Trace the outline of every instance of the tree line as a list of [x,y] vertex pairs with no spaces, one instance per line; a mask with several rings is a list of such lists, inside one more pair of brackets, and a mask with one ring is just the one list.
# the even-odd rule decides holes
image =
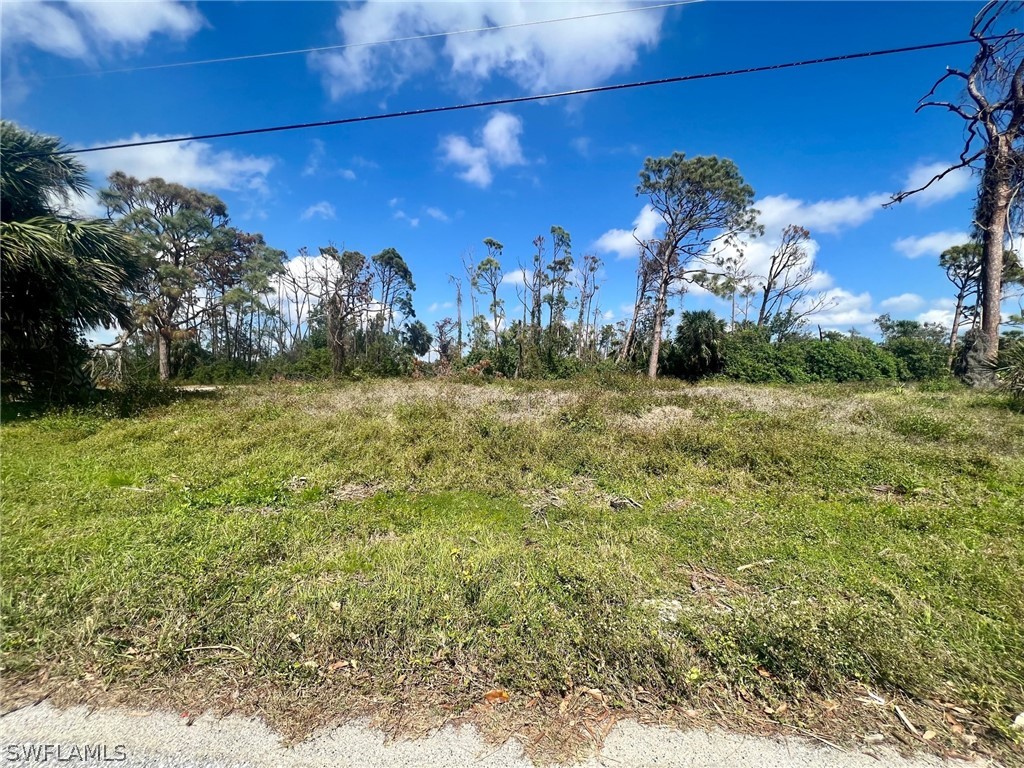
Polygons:
[[[827,293],[815,290],[809,230],[795,223],[784,228],[762,274],[755,274],[742,250],[746,240],[763,235],[753,204],[754,193],[730,159],[674,155],[645,160],[636,189],[663,222],[652,239],[635,238],[638,257],[634,306],[629,319],[611,324],[601,314],[602,261],[589,252],[575,259],[571,234],[558,225],[533,240],[531,257],[513,268],[516,304],[508,307],[500,292],[510,272],[504,244],[487,237],[481,259],[468,252],[449,277],[456,313],[428,326],[416,317],[414,277],[407,261],[392,247],[370,256],[328,245],[291,256],[231,224],[225,203],[212,194],[155,178],[142,180],[115,171],[99,194],[106,219],[83,219],[69,211],[70,203],[87,189],[84,168],[55,140],[3,123],[3,371],[6,392],[60,400],[89,387],[88,370],[112,382],[126,376],[229,382],[255,376],[397,375],[430,372],[443,375],[463,369],[510,377],[565,376],[596,366],[696,378],[717,373],[753,382],[933,377],[952,372],[971,375],[970,351],[983,323],[985,250],[980,238],[943,252],[940,262],[956,293],[952,328],[879,317],[882,343],[831,333],[806,334],[810,318],[830,305]],[[671,334],[672,299],[698,285],[730,302],[727,320],[706,312],[683,312]],[[1024,283],[1016,253],[1003,252],[1001,290]],[[94,327],[118,328],[117,341],[89,351],[81,336]]]
[[[326,245],[291,256],[232,224],[225,203],[213,194],[156,178],[140,179],[115,171],[98,194],[108,216],[93,220],[73,213],[74,202],[88,192],[85,168],[56,138],[36,134],[5,120],[0,127],[0,244],[2,248],[2,380],[5,396],[68,400],[88,391],[97,380],[109,383],[132,378],[234,380],[255,376],[393,375],[468,371],[511,377],[565,376],[595,366],[693,378],[710,374],[769,381],[923,378],[953,373],[972,383],[991,384],[1002,359],[1021,359],[1020,314],[1011,316],[1003,333],[1002,302],[1024,283],[1024,272],[1012,241],[1024,221],[1024,37],[991,37],[1009,5],[999,1],[986,4],[971,27],[979,48],[969,70],[949,69],[920,105],[938,106],[966,121],[968,138],[958,161],[920,187],[892,197],[898,203],[959,168],[975,168],[979,183],[970,241],[948,249],[940,257],[955,306],[949,327],[878,317],[881,342],[814,329],[813,318],[832,304],[828,293],[819,289],[808,229],[794,221],[773,236],[778,244],[764,266],[751,265],[744,246],[765,234],[753,204],[754,192],[731,159],[679,154],[645,160],[635,191],[659,218],[654,237],[634,237],[638,254],[633,308],[627,320],[609,324],[601,314],[602,261],[592,254],[575,255],[570,233],[558,225],[533,240],[530,258],[511,264],[500,241],[484,239],[481,259],[469,252],[449,275],[456,312],[428,326],[416,317],[414,277],[407,261],[392,247],[370,255]],[[698,287],[728,302],[727,319],[708,312],[682,312],[672,333],[673,301]],[[99,327],[117,330],[117,341],[89,350],[83,335]],[[936,94],[950,81],[965,89],[945,102]],[[517,302],[507,305],[501,287],[513,284]]]

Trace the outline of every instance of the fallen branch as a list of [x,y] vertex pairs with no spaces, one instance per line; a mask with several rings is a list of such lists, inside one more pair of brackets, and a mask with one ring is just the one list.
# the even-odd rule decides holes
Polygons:
[[204,651],[233,651],[241,655],[250,656],[245,651],[235,646],[227,645],[208,645],[204,646],[196,646],[183,649],[182,652],[186,653]]
[[920,734],[913,724],[909,720],[902,711],[899,706],[894,704],[894,709],[898,717],[909,732],[916,736],[920,736]]
[[771,564],[775,562],[775,558],[770,558],[764,560],[746,564],[738,567],[736,572],[741,572],[757,566],[763,565],[767,565]]

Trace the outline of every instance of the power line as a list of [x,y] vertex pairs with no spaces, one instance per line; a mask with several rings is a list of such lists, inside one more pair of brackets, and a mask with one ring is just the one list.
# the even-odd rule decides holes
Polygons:
[[478,28],[423,34],[376,41],[369,41],[245,55],[132,67],[27,78],[42,81],[108,75],[223,63],[356,48],[376,46],[444,37],[534,26],[545,24],[588,19],[635,12],[655,10],[681,6],[702,2],[705,0],[677,0],[677,1],[645,6],[632,7],[573,16],[488,26]]
[[[943,48],[979,42],[974,38],[839,55],[814,59],[753,67],[600,86],[564,91],[425,108],[328,120],[178,137],[172,137],[114,144],[78,149],[68,149],[38,154],[42,156],[58,154],[80,154],[117,149],[215,139],[334,126],[390,119],[547,100],[558,98],[717,78],[738,75],[783,70],[792,68]],[[1024,34],[1015,32],[981,39],[987,41],[1022,38]]]

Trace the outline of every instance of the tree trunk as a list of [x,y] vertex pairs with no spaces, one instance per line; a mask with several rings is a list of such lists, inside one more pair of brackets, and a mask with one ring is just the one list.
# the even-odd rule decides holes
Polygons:
[[670,276],[664,273],[660,278],[658,292],[654,312],[654,319],[652,335],[652,346],[648,364],[648,378],[653,379],[657,378],[663,322],[665,313]]
[[582,296],[580,302],[579,314],[577,324],[577,356],[582,359],[583,346],[584,342],[584,328],[585,306]]
[[495,351],[497,352],[499,345],[498,315],[497,292],[496,285],[492,291],[492,301],[494,325],[493,330],[495,345]]
[[[988,222],[983,222],[983,257],[981,281],[981,303],[982,319],[979,340],[981,344],[981,358],[986,364],[994,365],[998,356],[999,331],[1001,320],[1001,296],[1005,233],[1011,193],[1010,182],[1011,170],[1009,160],[1011,149],[1007,138],[999,137],[987,156],[982,181],[984,200],[981,208],[987,215]],[[995,377],[989,370],[980,377],[983,382],[991,384]]]
[[631,357],[633,348],[636,328],[636,316],[637,308],[634,308],[633,316],[617,356],[617,362],[622,363],[626,361]]
[[457,359],[461,362],[463,350],[463,331],[462,308],[462,300],[461,287],[457,286],[457,321],[458,325],[457,334]]
[[621,347],[616,358],[618,363],[623,363],[631,358],[635,342],[637,322],[637,318],[646,295],[649,281],[645,266],[641,263],[638,268],[636,293],[631,321]]
[[536,277],[534,277],[534,288],[531,299],[531,310],[530,321],[532,334],[535,345],[539,344],[542,330],[542,290],[539,283],[536,282]]
[[758,316],[757,327],[760,328],[764,326],[766,319],[768,303],[772,287],[771,282],[766,282],[766,283],[763,293],[762,301]]
[[159,330],[157,334],[158,357],[159,363],[159,379],[162,381],[169,381],[171,374],[170,347],[170,341],[163,330]]
[[955,308],[949,342],[949,350],[947,362],[947,368],[952,371],[955,354],[956,345],[963,309],[966,284],[958,291],[956,310]]

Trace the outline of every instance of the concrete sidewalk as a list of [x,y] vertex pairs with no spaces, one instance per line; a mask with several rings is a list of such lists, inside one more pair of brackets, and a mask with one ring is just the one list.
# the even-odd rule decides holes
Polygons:
[[[45,703],[0,716],[0,746],[6,766],[53,765],[101,765],[140,768],[475,768],[534,768],[520,746],[513,741],[497,748],[483,741],[473,727],[444,728],[421,740],[386,742],[382,734],[362,724],[351,724],[326,730],[316,737],[292,747],[282,746],[277,735],[256,719],[200,717],[190,727],[179,715],[122,710],[91,711],[80,706],[63,712]],[[968,764],[947,762],[928,756],[905,760],[890,750],[875,748],[872,754],[840,751],[798,738],[772,738],[741,736],[719,731],[682,731],[623,722],[613,730],[599,754],[579,764],[580,768],[876,768],[887,766],[894,768],[963,767]],[[43,763],[38,746],[30,753],[30,745],[62,745],[58,755],[53,747]],[[95,757],[101,746],[105,749],[106,762]],[[91,751],[88,760],[81,759],[88,745]]]

